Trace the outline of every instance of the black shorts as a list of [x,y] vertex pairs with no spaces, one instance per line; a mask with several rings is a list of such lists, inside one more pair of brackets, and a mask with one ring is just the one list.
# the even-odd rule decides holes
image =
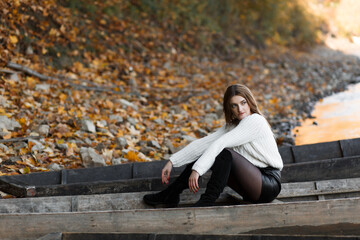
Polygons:
[[281,174],[280,170],[277,169],[272,167],[267,167],[265,168],[258,168],[261,172],[262,176],[262,187],[260,196],[256,203],[268,203],[272,201],[277,197],[281,190]]

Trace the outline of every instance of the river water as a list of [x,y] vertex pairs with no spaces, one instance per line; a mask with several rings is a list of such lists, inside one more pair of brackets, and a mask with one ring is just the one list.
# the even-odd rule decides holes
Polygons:
[[357,84],[350,85],[347,91],[335,94],[325,98],[316,104],[312,113],[315,118],[313,119],[307,119],[301,122],[301,126],[297,127],[293,130],[293,134],[296,134],[295,141],[296,145],[308,144],[354,138],[360,138],[360,83]]

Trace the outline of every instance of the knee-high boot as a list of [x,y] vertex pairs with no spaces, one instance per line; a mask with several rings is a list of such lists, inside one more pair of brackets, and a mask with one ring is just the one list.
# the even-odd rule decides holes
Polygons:
[[225,148],[216,158],[214,163],[211,169],[212,170],[212,174],[207,184],[205,193],[201,195],[200,200],[195,203],[194,207],[198,207],[213,206],[215,202],[222,192],[226,185],[230,174],[232,162],[232,155],[230,151]]
[[170,184],[167,188],[160,192],[154,194],[150,194],[144,195],[143,199],[146,204],[154,206],[159,205],[164,205],[167,207],[177,207],[179,203],[180,199],[180,194],[181,194],[183,190],[188,188],[188,180],[190,176],[192,171],[192,167],[194,163],[189,163],[182,173],[178,176],[174,182]]

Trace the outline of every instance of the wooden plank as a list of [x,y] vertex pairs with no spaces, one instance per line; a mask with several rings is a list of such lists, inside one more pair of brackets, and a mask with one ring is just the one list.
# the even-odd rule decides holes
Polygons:
[[[133,178],[155,178],[160,176],[161,174],[162,169],[166,163],[168,161],[155,161],[153,162],[142,162],[134,163],[133,166]],[[183,167],[177,167],[172,169],[171,175],[176,176],[180,175],[180,173],[184,170],[186,166],[181,166]]]
[[16,182],[20,183],[21,182],[23,186],[29,185],[33,186],[46,185],[60,184],[61,182],[61,171],[52,171],[48,172],[43,172],[27,174],[18,175],[10,176],[1,176],[0,178],[0,182],[5,181],[10,183],[12,182],[16,183]]
[[290,146],[284,146],[286,147],[281,147],[279,148],[279,152],[282,158],[284,164],[288,164],[296,162],[295,161],[293,156],[292,147]]
[[342,149],[344,157],[360,155],[360,138],[358,138],[354,139],[340,140],[340,145]]
[[[30,198],[4,199],[0,200],[0,213],[15,213],[58,212],[73,212],[77,211],[84,212],[89,211],[112,210],[147,209],[152,207],[147,205],[142,201],[142,197],[149,192],[137,192],[133,193],[124,193],[108,194],[88,195],[49,197]],[[283,201],[289,201],[290,198],[296,198],[321,195],[326,196],[349,193],[355,193],[360,194],[360,178],[352,179],[331,180],[314,182],[292,183],[283,184],[282,190],[277,199]],[[218,200],[218,204],[222,205],[241,204],[243,198],[227,186]],[[181,202],[182,206],[188,206],[196,202],[204,191],[203,187],[197,194],[190,193],[187,189],[181,196]],[[314,188],[316,184],[318,187]]]
[[289,164],[285,165],[282,172],[281,182],[299,182],[306,181],[327,180],[332,179],[353,178],[360,177],[360,156],[356,156],[354,157],[350,157],[317,161],[311,162],[305,162],[301,163]]
[[68,184],[75,183],[95,182],[100,181],[114,181],[124,179],[132,179],[132,172],[133,164],[124,164],[120,165],[101,167],[90,168],[76,169],[71,169],[67,170],[68,180]]
[[[328,240],[337,239],[358,240],[360,237],[352,236],[318,236],[301,234],[301,236],[292,234],[288,235],[262,234],[248,234],[218,235],[211,235],[207,234],[203,235],[197,234],[156,234],[152,233],[148,234],[128,233],[62,233],[62,238],[52,238],[52,240],[116,240],[180,240],[256,240],[290,240],[288,239],[297,240]],[[42,238],[37,240],[43,240]],[[53,237],[54,235],[50,236]]]
[[[8,188],[5,188],[6,183],[0,184],[1,189],[0,190],[21,197],[30,196],[52,196],[69,195],[114,193],[125,192],[152,191],[161,190],[163,186],[160,178],[149,178],[145,179],[133,179],[115,180],[110,182],[106,181],[75,183],[70,183],[63,185],[44,185],[43,184],[30,189],[32,190],[30,191],[24,187],[10,192],[9,188],[13,185],[8,184]],[[310,162],[290,164],[285,165],[282,174],[282,182],[298,182],[324,180],[360,177],[360,156],[355,157],[351,157]],[[209,173],[200,179],[200,185],[204,186],[209,175]],[[70,180],[71,172],[68,172],[68,183]],[[12,178],[11,180],[17,180],[17,178]],[[171,177],[171,181],[175,180]],[[6,177],[1,180],[7,179]]]
[[[112,166],[82,169],[72,169],[55,172],[36,173],[14,176],[0,176],[0,190],[21,197],[31,196],[72,195],[101,193],[101,188],[106,193],[118,191],[137,191],[132,187],[139,186],[148,186],[143,188],[138,189],[139,191],[156,190],[157,188],[148,188],[149,184],[142,184],[139,182],[129,182],[129,186],[125,187],[123,182],[117,182],[123,179],[160,177],[161,170],[166,161],[155,161],[157,162],[138,163],[134,163]],[[295,161],[310,161],[306,162],[290,164],[286,164],[282,173],[282,181],[287,182],[310,181],[310,180],[337,179],[347,177],[360,177],[359,156],[317,161],[311,161],[311,158],[302,159],[296,156]],[[333,145],[339,146],[339,141],[334,142],[290,147],[286,150],[288,155],[294,151],[295,155],[303,152],[307,153],[312,149],[323,149],[324,151]],[[359,139],[341,142],[346,155],[356,154],[358,150],[350,151],[356,147]],[[172,176],[178,175],[184,167],[174,169]],[[26,190],[26,186],[30,187],[31,191]],[[334,155],[331,150],[329,155]],[[105,182],[114,182],[112,184]],[[120,184],[122,187],[116,187]],[[152,187],[157,185],[151,184]],[[333,150],[337,152],[340,150]]]
[[[275,228],[311,226],[320,226],[335,224],[356,225],[360,235],[360,198],[331,200],[272,204],[257,204],[255,208],[250,205],[197,208],[153,209],[114,211],[81,212],[71,213],[44,213],[22,214],[0,214],[0,234],[3,239],[24,239],[24,235],[29,239],[35,239],[54,232],[82,232],[93,233],[100,232],[105,233],[120,232],[180,234],[185,232],[189,234],[233,234],[246,233],[250,231]],[[21,226],[22,231],[9,231],[9,229],[17,229]]]
[[339,141],[335,141],[333,142],[329,142],[313,144],[294,146],[293,145],[292,149],[294,156],[295,162],[298,163],[305,162],[322,160],[326,159],[339,158],[343,157],[342,152]]

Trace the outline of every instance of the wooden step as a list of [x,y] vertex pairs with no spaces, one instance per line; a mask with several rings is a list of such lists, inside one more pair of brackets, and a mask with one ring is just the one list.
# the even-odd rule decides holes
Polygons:
[[[74,174],[83,179],[78,182],[73,180],[64,184],[61,180],[59,184],[51,183],[48,176],[52,176],[54,172],[34,174],[19,176],[4,176],[0,177],[0,190],[18,197],[31,197],[71,195],[103,194],[108,193],[132,192],[145,191],[157,191],[163,188],[160,178],[121,178],[117,179],[118,173],[115,171],[123,168],[117,166],[89,169],[84,169]],[[282,174],[282,183],[293,182],[297,182],[312,181],[360,177],[360,155],[354,157],[350,157],[290,164],[285,165]],[[141,165],[139,162],[138,167],[144,169],[144,173],[137,176],[144,176],[146,167],[151,165],[149,172],[156,171],[159,176],[161,170],[159,162],[156,169],[151,163]],[[199,180],[201,186],[205,186],[211,173],[208,173]],[[175,169],[174,175],[179,174],[179,169]],[[92,171],[97,172],[96,176],[92,176]],[[173,182],[174,176],[171,180]]]
[[279,151],[282,157],[284,164],[305,162],[322,160],[336,158],[349,157],[356,156],[360,155],[360,138],[356,138],[354,139],[350,139],[319,143],[294,146],[288,146],[280,147]]
[[[233,234],[248,233],[255,234],[263,229],[269,234],[280,229],[291,229],[288,231],[309,227],[323,228],[323,231],[335,231],[325,226],[345,226],[352,229],[354,235],[360,235],[360,198],[329,200],[267,204],[222,206],[199,208],[149,209],[144,209],[113,211],[77,212],[55,213],[0,214],[0,235],[4,239],[35,239],[54,232],[112,233],[126,233],[130,232],[143,233],[178,234]],[[20,227],[22,231],[11,231]]]
[[[302,227],[300,235],[290,234],[286,235],[286,234],[279,235],[281,234],[252,234],[214,235],[204,234],[206,235],[194,234],[155,234],[151,233],[149,234],[127,233],[53,233],[37,239],[38,240],[101,240],[167,240],[171,239],[172,240],[256,240],[303,240],[336,240],[340,239],[351,240],[358,240],[360,237],[356,236],[336,235],[338,236],[319,235],[319,232],[316,232],[316,235],[308,235],[303,232],[308,231],[308,228]],[[328,228],[335,228],[331,224]],[[339,227],[337,226],[337,231],[340,231]],[[316,229],[319,231],[319,228]]]
[[[145,204],[142,200],[144,195],[152,192],[135,192],[131,193],[121,193],[109,194],[87,195],[67,196],[28,198],[4,199],[0,200],[0,213],[34,213],[57,212],[85,212],[92,211],[115,210],[148,209],[154,208]],[[301,201],[332,199],[348,197],[360,197],[360,178],[346,179],[318,181],[295,183],[286,183],[282,185],[282,190],[274,203]],[[248,204],[241,199],[243,198],[227,186],[217,202],[220,205]],[[203,187],[197,194],[190,193],[187,189],[181,196],[181,206],[190,206],[196,202],[204,191]]]

